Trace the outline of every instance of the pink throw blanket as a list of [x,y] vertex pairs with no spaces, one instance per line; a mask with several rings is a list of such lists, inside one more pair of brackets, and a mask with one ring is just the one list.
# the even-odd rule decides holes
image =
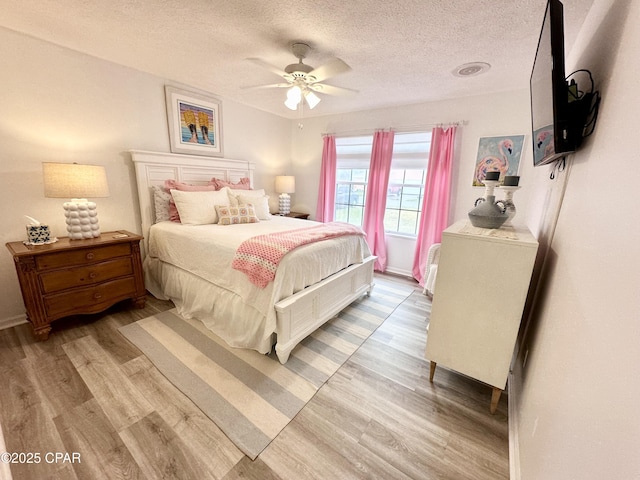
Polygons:
[[363,230],[359,227],[350,224],[339,222],[330,222],[322,225],[276,233],[257,236],[244,241],[237,249],[231,267],[246,274],[251,282],[261,288],[265,288],[275,277],[277,266],[286,253],[302,245],[346,235],[364,235]]

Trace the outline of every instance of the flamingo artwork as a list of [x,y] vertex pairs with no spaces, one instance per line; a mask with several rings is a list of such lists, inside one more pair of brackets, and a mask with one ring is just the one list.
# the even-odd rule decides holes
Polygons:
[[552,134],[550,130],[546,129],[538,132],[536,136],[535,153],[535,157],[541,159],[546,157],[551,154],[555,152],[554,145],[554,139]]
[[476,165],[474,180],[473,185],[482,185],[488,171],[499,171],[502,177],[508,172],[510,166],[510,159],[514,152],[514,143],[511,138],[504,138],[497,143],[498,151],[498,155],[491,154],[480,157]]

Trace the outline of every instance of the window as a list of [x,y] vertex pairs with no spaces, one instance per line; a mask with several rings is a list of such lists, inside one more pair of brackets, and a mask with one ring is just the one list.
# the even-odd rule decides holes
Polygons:
[[[416,235],[419,224],[431,137],[430,132],[418,132],[416,133],[396,133],[394,137],[394,147],[392,163],[387,191],[379,193],[387,195],[384,224],[386,232],[408,235]],[[336,183],[335,220],[362,226],[373,136],[336,137],[337,164]]]
[[385,231],[416,235],[424,190],[424,185],[426,169],[397,169],[391,168],[384,222]]
[[362,226],[366,193],[373,136],[365,136],[363,137],[354,137],[336,138],[337,167],[336,176],[336,191],[334,219],[340,221]]

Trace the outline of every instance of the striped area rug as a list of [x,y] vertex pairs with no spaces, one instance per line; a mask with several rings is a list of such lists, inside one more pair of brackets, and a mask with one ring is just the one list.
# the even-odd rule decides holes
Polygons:
[[356,300],[335,318],[326,323],[294,349],[285,365],[280,364],[275,354],[263,355],[251,350],[232,348],[211,332],[199,320],[187,320],[179,316],[174,309],[137,321],[118,330],[145,354],[164,376],[193,401],[229,438],[242,451],[253,461],[307,403],[319,389],[358,348],[412,292],[410,288],[377,281],[371,296]]

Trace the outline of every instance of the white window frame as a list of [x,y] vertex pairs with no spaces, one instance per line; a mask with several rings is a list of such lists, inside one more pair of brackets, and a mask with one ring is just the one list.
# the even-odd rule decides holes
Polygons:
[[[401,236],[415,237],[419,225],[428,165],[428,158],[431,139],[431,132],[411,132],[409,133],[396,133],[394,137],[394,150],[391,168],[392,172],[400,170],[404,170],[402,182],[393,181],[391,175],[386,194],[390,195],[394,188],[400,188],[400,202],[399,209],[387,196],[387,206],[385,214],[385,226],[388,222],[388,215],[397,213],[399,220],[408,211],[410,216],[416,215],[412,233],[406,229],[385,230],[385,234]],[[366,182],[361,179],[353,180],[353,170],[366,170],[366,177],[367,181],[373,140],[373,135],[366,136],[342,137],[336,138],[337,163],[336,182],[336,192],[334,218],[338,221],[345,221],[361,226],[364,213],[364,203],[366,196]],[[403,209],[405,189],[419,187],[417,205]],[[422,170],[422,176],[420,184],[407,182],[406,172],[410,170]],[[345,197],[345,189],[350,193],[362,186],[362,197],[354,201],[350,194]],[[340,174],[340,170],[350,170],[349,180]],[[354,216],[359,217],[360,223],[355,222]]]

